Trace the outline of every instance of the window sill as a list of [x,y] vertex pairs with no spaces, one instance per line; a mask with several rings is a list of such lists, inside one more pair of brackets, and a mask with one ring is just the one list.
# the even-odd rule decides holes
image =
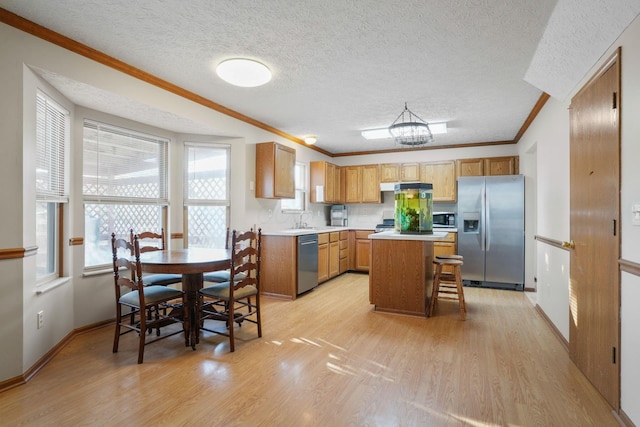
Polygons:
[[36,288],[36,295],[40,295],[50,291],[54,289],[70,282],[72,278],[68,277],[62,277],[45,283],[41,285]]

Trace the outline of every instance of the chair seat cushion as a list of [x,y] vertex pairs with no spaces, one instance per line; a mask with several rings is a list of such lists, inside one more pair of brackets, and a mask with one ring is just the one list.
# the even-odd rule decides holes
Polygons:
[[[176,289],[164,286],[157,285],[155,286],[146,286],[144,289],[145,303],[148,305],[172,299],[182,298],[183,292]],[[138,307],[139,305],[139,300],[138,291],[136,290],[121,296],[119,302]]]
[[143,276],[143,284],[146,286],[158,285],[163,286],[167,286],[172,284],[181,283],[182,279],[181,275],[177,274],[153,274],[149,275]]
[[203,280],[209,282],[229,282],[230,280],[230,271],[228,270],[225,270],[221,271],[217,271],[205,273],[203,275]]
[[[230,270],[225,270],[223,271],[218,271],[206,273],[203,274],[203,280],[206,282],[214,282],[218,283],[225,282],[230,282]],[[244,279],[247,276],[243,273],[241,273],[236,275],[236,281]]]
[[[230,282],[225,282],[203,288],[199,292],[203,295],[212,298],[216,298],[229,299],[229,290]],[[257,288],[251,285],[249,285],[234,291],[234,299],[240,299],[249,297],[258,294]]]

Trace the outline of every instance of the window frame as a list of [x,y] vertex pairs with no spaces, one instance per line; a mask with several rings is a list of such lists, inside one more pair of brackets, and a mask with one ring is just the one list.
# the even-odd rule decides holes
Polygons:
[[[307,195],[308,169],[307,164],[300,162],[296,162],[294,167],[295,193],[295,199],[281,199],[280,204],[282,213],[305,213],[308,205]],[[297,205],[302,207],[291,207],[291,205]]]
[[[189,207],[225,207],[225,236],[226,230],[230,225],[230,209],[231,173],[230,169],[231,157],[231,146],[228,144],[185,141],[183,148],[183,184],[183,247],[189,248]],[[189,164],[190,160],[188,153],[191,148],[199,148],[206,149],[221,150],[225,152],[226,162],[225,193],[227,198],[223,199],[193,199],[189,197],[190,192],[188,187],[190,182],[189,176],[190,172]]]

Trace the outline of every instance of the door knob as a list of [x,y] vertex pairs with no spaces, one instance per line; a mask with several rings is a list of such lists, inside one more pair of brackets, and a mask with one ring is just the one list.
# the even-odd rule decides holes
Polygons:
[[575,244],[573,240],[568,241],[570,242],[565,241],[562,243],[562,247],[564,248],[571,249],[575,249]]

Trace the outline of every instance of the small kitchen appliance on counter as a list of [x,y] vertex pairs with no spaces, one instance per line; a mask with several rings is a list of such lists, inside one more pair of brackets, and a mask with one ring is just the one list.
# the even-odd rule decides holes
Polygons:
[[330,226],[346,227],[348,224],[348,211],[346,205],[331,205],[330,222]]
[[429,183],[402,183],[395,185],[395,231],[404,234],[433,234],[433,186]]
[[433,212],[433,228],[456,228],[456,214],[453,212]]

